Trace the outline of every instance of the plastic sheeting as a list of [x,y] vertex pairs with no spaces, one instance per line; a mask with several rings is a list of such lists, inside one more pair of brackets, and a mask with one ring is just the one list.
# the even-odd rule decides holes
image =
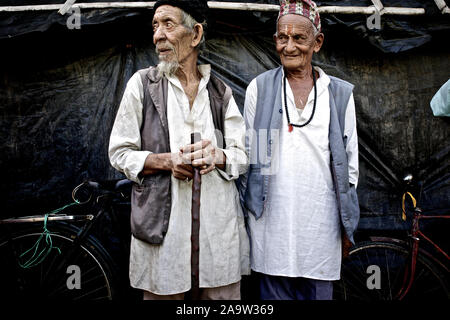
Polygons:
[[[82,25],[81,30],[68,30],[63,23],[55,23],[52,13],[29,13],[28,24],[12,15],[10,24],[1,14],[2,36],[18,30],[14,37],[0,40],[3,56],[0,62],[0,133],[2,141],[0,152],[2,216],[41,214],[71,201],[71,190],[85,178],[110,179],[123,177],[110,166],[107,155],[110,130],[127,81],[136,70],[156,63],[150,23],[151,15],[148,11],[137,14],[127,10],[95,11],[88,18],[97,17],[98,23]],[[435,212],[450,209],[450,170],[449,119],[433,117],[429,102],[439,87],[449,79],[450,51],[442,44],[448,39],[449,31],[444,28],[430,41],[419,48],[395,54],[375,50],[355,32],[350,22],[340,22],[337,17],[326,17],[325,45],[313,61],[328,73],[342,78],[355,84],[355,96],[360,147],[360,177],[358,192],[362,215],[360,229],[397,229],[406,227],[400,220],[400,197],[403,190],[401,179],[406,172],[412,172],[416,178],[415,190],[422,206]],[[257,75],[280,64],[272,40],[276,14],[229,11],[215,12],[211,23],[206,48],[200,57],[200,62],[212,64],[213,72],[232,86],[237,103],[242,110],[246,86]]]

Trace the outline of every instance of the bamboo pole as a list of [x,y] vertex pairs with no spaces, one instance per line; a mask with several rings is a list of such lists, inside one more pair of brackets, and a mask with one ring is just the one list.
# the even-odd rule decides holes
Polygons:
[[63,15],[69,11],[72,6],[75,2],[77,0],[67,0],[61,7],[58,12],[59,13],[62,15]]
[[384,6],[381,2],[380,0],[371,0],[371,1],[380,13],[381,14],[385,13],[383,12],[382,12],[384,8]]
[[445,1],[446,0],[434,0],[434,1],[438,8],[441,12],[441,13],[445,14],[449,14],[450,12],[450,10],[447,5]]
[[[209,1],[208,4],[211,9],[235,10],[244,11],[271,11],[275,12],[279,10],[279,5],[251,3],[227,2],[221,2]],[[130,9],[149,9],[153,8],[155,2],[97,2],[95,3],[76,3],[71,7],[76,7],[82,9],[111,9],[115,8]],[[323,6],[318,8],[321,14],[363,14],[370,15],[376,12],[375,6],[366,7],[346,6]],[[63,5],[61,4],[49,4],[47,5],[11,6],[6,6],[0,7],[0,12],[14,12],[37,11],[47,11],[60,10]],[[394,15],[420,15],[425,14],[425,8],[384,7],[383,14]]]
[[[319,12],[329,14],[363,14],[370,15],[376,13],[376,8],[373,6],[368,7],[340,6],[324,6],[319,8]],[[425,14],[425,8],[413,8],[391,7],[384,7],[383,14],[386,15],[421,15]]]

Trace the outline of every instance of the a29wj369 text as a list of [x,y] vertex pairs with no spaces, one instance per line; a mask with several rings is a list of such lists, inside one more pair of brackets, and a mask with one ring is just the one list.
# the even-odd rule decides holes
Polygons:
[[201,315],[206,318],[209,314],[228,315],[271,315],[274,311],[273,305],[261,305],[253,304],[249,305],[243,304],[233,304],[227,305],[221,304],[219,308],[215,307],[207,306],[189,306],[184,304],[182,306],[177,307],[176,314],[179,315]]

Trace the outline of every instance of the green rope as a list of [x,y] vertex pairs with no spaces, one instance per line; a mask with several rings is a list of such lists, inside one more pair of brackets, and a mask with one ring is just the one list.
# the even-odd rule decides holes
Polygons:
[[[28,258],[26,262],[22,263],[19,261],[20,266],[25,269],[31,268],[40,264],[50,253],[52,249],[56,249],[60,255],[62,250],[55,246],[54,248],[50,232],[47,228],[47,220],[49,215],[55,214],[71,206],[79,204],[77,200],[74,203],[69,204],[45,214],[44,221],[43,231],[38,239],[34,245],[29,249],[20,255],[20,259],[29,253],[29,252],[33,251],[33,254]],[[41,245],[41,241],[45,238],[45,244]],[[38,251],[41,246],[43,246],[42,250]]]

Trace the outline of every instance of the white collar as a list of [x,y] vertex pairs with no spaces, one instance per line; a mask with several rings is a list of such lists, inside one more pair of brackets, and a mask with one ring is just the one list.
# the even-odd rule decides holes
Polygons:
[[[204,64],[202,65],[198,65],[198,69],[202,77],[199,86],[198,91],[199,93],[208,82],[210,77],[211,69],[211,65],[209,64]],[[164,73],[164,74],[168,80],[170,82],[175,86],[181,90],[183,90],[182,86],[177,76],[175,75],[170,76],[166,73]]]

